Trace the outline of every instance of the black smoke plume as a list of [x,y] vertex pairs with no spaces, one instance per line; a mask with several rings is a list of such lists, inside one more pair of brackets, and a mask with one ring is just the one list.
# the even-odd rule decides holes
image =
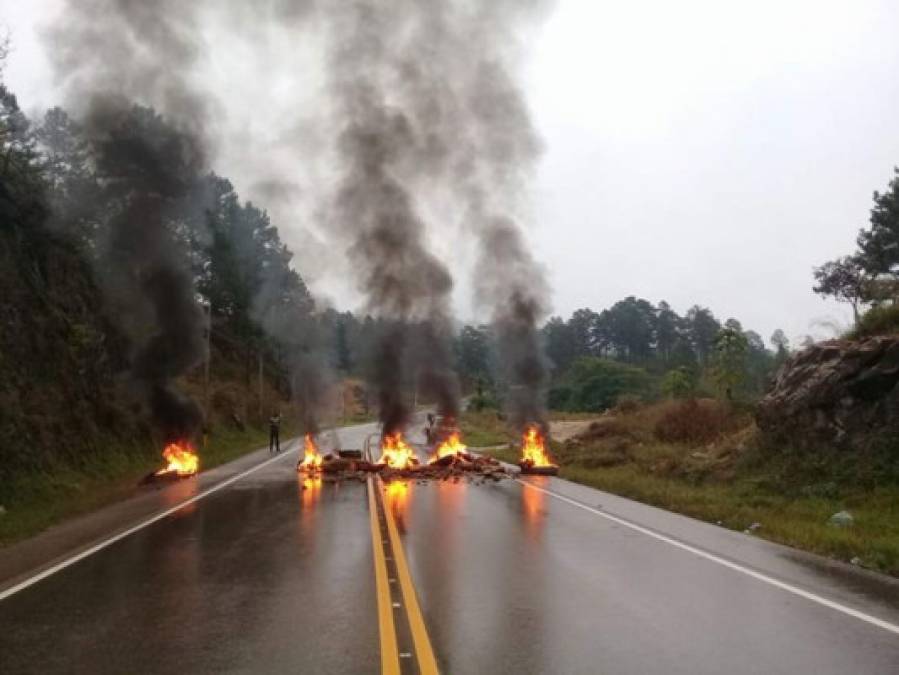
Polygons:
[[[206,149],[200,131],[204,125],[205,102],[189,87],[187,75],[198,54],[197,28],[188,4],[172,0],[150,3],[128,0],[73,0],[64,7],[56,24],[47,31],[48,47],[58,75],[69,91],[69,102],[80,119],[106,199],[102,218],[105,237],[98,253],[99,275],[107,292],[111,312],[132,340],[131,374],[143,393],[156,427],[169,440],[193,436],[203,419],[197,404],[175,388],[174,381],[195,366],[204,356],[203,315],[197,302],[183,235],[178,233],[187,214],[195,210],[194,191],[206,166]],[[167,115],[166,119],[135,101],[156,106]]]
[[195,299],[193,280],[184,251],[184,242],[177,239],[175,228],[205,163],[202,149],[190,135],[180,133],[149,109],[130,105],[122,99],[95,99],[83,120],[84,129],[109,201],[106,244],[100,251],[101,275],[115,315],[124,321],[133,341],[132,374],[143,390],[156,425],[168,440],[191,437],[203,419],[198,405],[175,389],[174,380],[198,364],[204,355],[204,316]]
[[453,202],[463,215],[463,225],[475,238],[479,251],[474,269],[476,300],[480,306],[489,310],[497,337],[502,379],[507,389],[506,403],[512,424],[520,430],[533,423],[546,429],[545,398],[548,370],[538,327],[549,309],[549,291],[544,270],[529,250],[520,220],[527,207],[525,196],[543,147],[532,123],[518,75],[520,54],[525,38],[550,6],[542,0],[499,0],[487,3],[423,3],[416,33],[422,49],[407,71],[412,82],[418,123],[429,131],[427,162],[420,160],[434,177],[447,185]]
[[466,120],[464,142],[456,145],[458,155],[454,166],[455,190],[466,205],[466,217],[475,234],[480,250],[475,270],[477,302],[491,311],[505,383],[508,389],[506,403],[512,424],[520,430],[534,423],[546,431],[545,399],[548,370],[538,327],[549,309],[549,290],[544,270],[529,250],[520,221],[526,206],[524,199],[543,147],[531,121],[522,86],[517,78],[522,37],[534,28],[551,3],[540,0],[522,1],[502,0],[483,4],[468,27],[472,49],[462,101]]
[[329,354],[328,335],[315,312],[314,303],[298,274],[284,266],[278,267],[263,280],[263,285],[253,302],[253,314],[267,334],[275,338],[280,346],[286,350],[285,358],[292,396],[299,408],[303,431],[314,435],[319,433],[323,421],[332,407],[331,396],[333,392],[334,376],[328,362]]
[[93,96],[115,94],[144,105],[151,105],[177,123],[179,129],[198,138],[204,138],[212,108],[209,99],[197,91],[193,78],[207,48],[201,36],[199,15],[203,3],[177,0],[66,0],[55,22],[46,29],[44,36],[48,54],[57,77],[67,87],[69,107],[77,112],[85,107],[79,104],[86,100],[89,108]]
[[490,304],[503,368],[503,376],[508,389],[506,402],[511,422],[516,429],[523,430],[530,425],[537,425],[546,433],[545,389],[547,384],[548,368],[538,327],[547,310],[547,288],[542,269],[527,249],[520,230],[513,221],[497,217],[478,233],[481,251],[476,270],[479,275],[478,290],[481,302]]
[[[518,429],[534,423],[545,427],[545,390],[548,370],[537,328],[547,311],[549,294],[544,272],[528,250],[520,223],[526,194],[541,148],[517,75],[524,36],[535,27],[550,3],[539,0],[498,0],[485,3],[454,1],[370,0],[337,7],[326,4],[336,50],[330,65],[336,86],[337,118],[346,124],[341,147],[347,186],[338,201],[343,205],[342,229],[357,235],[353,252],[359,265],[369,273],[364,284],[372,309],[386,309],[400,320],[424,316],[425,336],[437,340],[449,332],[448,283],[440,277],[447,271],[425,252],[424,221],[415,209],[420,204],[451,204],[451,212],[438,211],[431,229],[443,234],[461,219],[463,228],[474,235],[479,248],[475,284],[478,303],[489,310],[497,333],[511,419]],[[448,377],[450,349],[433,348],[424,378],[452,411],[459,400],[454,378]],[[384,351],[401,347],[402,337],[394,333]],[[398,363],[395,353],[384,353],[384,363]],[[397,381],[383,379],[382,384],[393,388]],[[396,373],[384,366],[382,376]]]
[[370,0],[330,9],[328,19],[333,47],[329,60],[331,88],[341,129],[336,147],[342,176],[330,216],[339,233],[348,243],[348,253],[358,273],[369,311],[387,320],[390,326],[379,339],[372,371],[384,433],[399,431],[409,420],[410,409],[403,396],[413,322],[425,324],[430,341],[441,346],[432,353],[421,377],[428,391],[438,398],[439,414],[454,415],[458,412],[458,387],[448,349],[441,344],[449,337],[449,305],[453,282],[447,268],[428,250],[426,225],[415,203],[415,195],[404,175],[417,157],[424,138],[410,119],[411,109],[401,105],[394,91],[401,81],[393,79],[413,53],[404,56],[398,48],[407,18],[400,9],[416,13],[415,4],[381,2]]

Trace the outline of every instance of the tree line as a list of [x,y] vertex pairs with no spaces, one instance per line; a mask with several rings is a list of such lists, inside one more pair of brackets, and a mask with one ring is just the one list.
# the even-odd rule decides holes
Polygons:
[[[763,393],[773,372],[789,355],[789,342],[782,330],[776,330],[769,338],[770,349],[757,331],[745,330],[738,320],[730,318],[722,322],[707,308],[695,304],[682,316],[665,301],[654,304],[645,299],[629,296],[598,312],[589,308],[578,309],[567,319],[554,315],[543,326],[542,333],[552,375],[548,391],[550,407],[571,410],[599,410],[613,406],[621,396],[630,395],[646,398],[667,395],[679,397],[703,394],[750,399]],[[490,326],[468,326],[462,328],[456,340],[459,371],[467,381],[495,385]]]

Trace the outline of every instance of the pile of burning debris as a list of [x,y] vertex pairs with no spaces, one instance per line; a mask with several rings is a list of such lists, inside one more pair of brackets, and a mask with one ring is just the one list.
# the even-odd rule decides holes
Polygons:
[[[360,450],[342,450],[321,455],[312,435],[305,435],[304,455],[297,465],[297,470],[309,474],[321,474],[334,480],[350,478],[364,480],[368,474],[377,473],[384,479],[444,480],[477,479],[499,481],[512,475],[499,461],[489,456],[471,453],[462,442],[459,431],[452,431],[436,447],[426,463],[421,462],[412,446],[407,443],[399,431],[385,435],[380,443],[381,457],[375,462]],[[551,463],[545,451],[544,438],[536,426],[527,430],[522,440],[522,460],[518,463],[522,474],[557,475],[558,467]]]
[[166,465],[157,471],[149,473],[141,480],[141,484],[164,483],[172,482],[196,475],[199,470],[199,458],[191,444],[186,441],[177,441],[168,444],[163,451],[163,455]]

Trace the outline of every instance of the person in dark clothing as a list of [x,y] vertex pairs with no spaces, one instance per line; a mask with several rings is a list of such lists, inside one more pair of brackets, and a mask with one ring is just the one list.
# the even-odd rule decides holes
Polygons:
[[427,425],[425,428],[425,434],[427,443],[429,444],[433,443],[434,439],[434,433],[435,417],[433,413],[427,413]]
[[280,418],[280,414],[276,412],[270,419],[270,448],[269,446],[270,453],[280,452],[279,436]]

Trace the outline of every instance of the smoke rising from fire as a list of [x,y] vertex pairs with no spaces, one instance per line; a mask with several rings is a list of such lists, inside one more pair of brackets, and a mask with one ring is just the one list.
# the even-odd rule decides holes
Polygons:
[[447,342],[451,327],[449,307],[453,281],[446,265],[432,254],[427,244],[427,229],[415,199],[414,183],[407,177],[420,158],[425,129],[418,127],[409,106],[404,106],[395,89],[403,87],[402,71],[415,65],[418,45],[402,49],[404,29],[420,12],[414,3],[369,1],[337,6],[329,5],[324,20],[330,34],[331,48],[328,60],[331,93],[340,130],[336,148],[341,178],[327,218],[345,242],[366,299],[367,309],[390,322],[390,327],[380,338],[372,371],[385,435],[400,430],[408,422],[409,410],[402,393],[412,323],[419,323],[432,347],[422,374],[422,382],[437,399],[440,414],[455,416],[458,411],[458,387]]
[[270,272],[253,302],[252,314],[259,322],[268,335],[275,337],[286,352],[286,364],[289,375],[292,397],[299,407],[304,433],[315,435],[321,430],[321,424],[329,412],[335,377],[328,363],[329,352],[328,337],[314,317],[314,304],[294,271],[282,272]]
[[[100,277],[110,305],[110,314],[119,321],[132,343],[131,374],[143,393],[156,426],[167,440],[191,437],[199,427],[203,416],[197,404],[176,389],[173,381],[199,363],[204,353],[202,310],[197,303],[183,240],[177,238],[178,220],[194,209],[189,203],[206,166],[206,147],[200,136],[205,106],[192,92],[184,76],[194,64],[198,50],[191,13],[177,9],[181,2],[147,3],[124,0],[81,0],[67,4],[58,23],[48,31],[57,73],[71,92],[69,103],[79,115],[109,206],[105,242],[98,254],[103,263]],[[167,115],[167,119],[133,103],[137,100],[155,103]]]
[[136,102],[153,106],[178,124],[179,130],[208,142],[204,135],[209,126],[212,109],[211,100],[197,91],[193,78],[207,50],[201,37],[199,4],[170,0],[143,2],[139,0],[66,0],[56,22],[44,33],[49,55],[57,77],[71,93],[68,102],[73,110],[80,113],[83,107],[79,103],[96,95],[112,93]]
[[[544,275],[527,248],[522,227],[527,211],[524,199],[541,146],[530,119],[518,77],[522,42],[550,4],[542,0],[498,0],[487,3],[428,0],[358,0],[354,2],[316,2],[312,0],[270,0],[245,6],[241,3],[116,0],[72,1],[52,37],[58,46],[57,70],[80,88],[103,86],[152,103],[209,147],[215,105],[197,93],[195,70],[208,51],[202,29],[212,11],[247,45],[265,42],[266,31],[287,31],[295,42],[312,35],[324,46],[325,98],[321,103],[315,127],[334,141],[329,147],[309,132],[285,135],[284,144],[294,149],[298,163],[320,164],[317,174],[330,178],[330,195],[301,193],[294,175],[262,176],[258,184],[283,202],[301,198],[314,200],[323,250],[338,258],[344,251],[365,299],[366,309],[390,323],[375,355],[372,372],[386,432],[395,430],[408,422],[409,409],[401,393],[413,376],[437,402],[440,413],[455,416],[459,405],[459,385],[453,370],[451,296],[456,266],[434,252],[465,233],[478,244],[475,290],[479,305],[490,310],[499,341],[514,424],[542,421],[546,371],[536,324],[546,313],[548,293]],[[320,351],[313,339],[298,342],[294,371],[305,374],[296,388],[318,398]],[[408,372],[411,346],[427,354],[413,374]],[[283,338],[286,327],[266,328]]]
[[[431,236],[440,237],[458,225],[475,237],[479,248],[475,285],[478,304],[489,309],[498,338],[512,422],[518,427],[545,423],[544,398],[547,370],[537,326],[548,310],[548,288],[543,270],[528,250],[520,223],[524,195],[541,150],[516,74],[520,40],[549,7],[547,2],[516,0],[472,4],[463,2],[394,2],[355,3],[350,10],[331,10],[332,41],[338,46],[331,64],[338,103],[337,115],[346,125],[341,140],[342,158],[349,171],[338,202],[345,211],[338,220],[346,231],[358,235],[351,250],[367,274],[364,283],[371,307],[405,320],[431,308],[425,331],[426,340],[447,334],[451,329],[447,307],[451,288],[445,268],[428,255],[420,205],[451,203],[451,213],[432,213]],[[424,376],[453,398],[442,360],[450,355],[436,347],[429,352],[432,369]],[[401,336],[395,334],[387,347],[402,347]],[[387,363],[396,364],[395,354],[384,354]],[[384,376],[397,372],[385,366]],[[391,389],[397,382],[382,382]]]
[[544,14],[549,2],[510,0],[486,4],[471,16],[457,38],[469,40],[467,73],[459,98],[465,122],[464,142],[455,144],[457,156],[453,165],[454,190],[466,207],[465,218],[480,247],[475,270],[476,302],[491,311],[507,393],[506,403],[512,424],[520,430],[533,423],[545,428],[545,389],[549,370],[542,348],[538,325],[549,309],[549,290],[543,269],[530,252],[520,222],[524,208],[523,201],[542,147],[529,115],[522,88],[516,79],[519,43],[523,35]]
[[[113,311],[137,342],[131,372],[144,387],[158,426],[168,435],[187,433],[199,427],[200,415],[196,405],[173,388],[172,381],[198,363],[204,353],[202,320],[183,250],[184,242],[173,237],[173,205],[196,215],[195,224],[202,225],[208,197],[194,188],[207,168],[205,159],[216,147],[218,100],[206,92],[198,74],[210,51],[202,28],[213,17],[221,18],[246,36],[271,24],[291,27],[304,20],[312,3],[295,0],[270,0],[250,6],[240,3],[121,0],[68,0],[55,24],[47,30],[48,50],[59,78],[70,92],[68,106],[83,117],[98,163],[119,169],[104,177],[129,193],[127,210],[111,222],[108,250],[104,252],[105,284]],[[284,347],[292,392],[299,404],[306,430],[315,433],[327,407],[332,379],[327,365],[326,344],[313,315],[314,307],[300,298],[284,304],[285,293],[297,293],[297,283],[268,275],[251,310],[265,331]],[[134,101],[153,106],[167,117],[144,129],[119,119],[128,115],[98,115],[113,99],[123,111]],[[140,338],[148,329],[155,335],[148,342]]]

